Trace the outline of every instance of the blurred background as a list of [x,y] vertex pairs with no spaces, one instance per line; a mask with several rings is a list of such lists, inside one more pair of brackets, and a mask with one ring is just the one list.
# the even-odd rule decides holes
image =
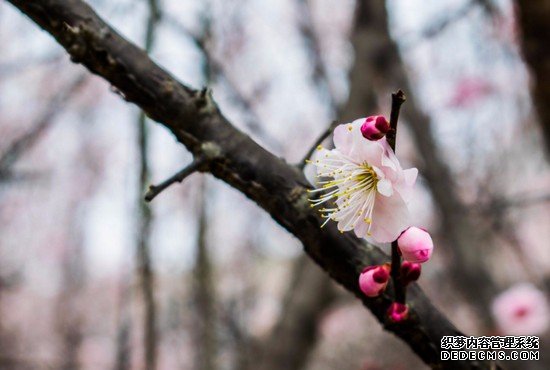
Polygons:
[[[136,107],[125,102],[107,83],[71,62],[63,48],[4,0],[0,10],[0,369],[185,369],[208,370],[243,369],[427,369],[407,346],[384,330],[360,302],[331,281],[303,255],[300,244],[246,197],[209,175],[196,174],[163,192],[147,206],[142,199],[148,185],[162,181],[189,163],[192,157],[164,128],[144,118]],[[495,0],[183,0],[87,0],[90,5],[125,37],[147,49],[154,60],[183,82],[196,88],[209,85],[225,116],[269,150],[291,163],[299,163],[308,149],[333,120],[344,122],[369,115],[389,113],[390,93],[401,87],[406,93],[396,151],[404,167],[418,166],[420,177],[411,209],[417,225],[430,230],[437,244],[433,260],[425,265],[420,284],[434,303],[467,335],[540,335],[541,361],[506,363],[508,369],[550,369],[548,294],[550,287],[550,139],[548,44],[549,1]]]

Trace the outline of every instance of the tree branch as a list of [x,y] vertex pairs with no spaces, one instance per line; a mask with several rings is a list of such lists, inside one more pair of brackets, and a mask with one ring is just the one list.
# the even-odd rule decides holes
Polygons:
[[392,100],[390,118],[390,129],[386,135],[387,141],[391,148],[395,153],[396,143],[397,125],[401,106],[406,100],[405,95],[402,90],[398,90],[396,93],[392,93]]
[[181,183],[187,177],[195,172],[199,171],[200,167],[205,163],[204,157],[196,157],[190,164],[175,174],[164,181],[157,185],[150,185],[149,189],[144,198],[148,202],[152,201],[154,198],[167,188],[173,184],[177,182]]
[[[398,248],[397,239],[391,243],[391,274],[394,290],[394,294],[396,302],[405,304],[406,296],[406,289],[400,280],[401,258]],[[386,135],[387,143],[395,153],[396,147],[397,128],[400,110],[402,105],[406,100],[405,95],[402,90],[392,93],[392,100],[390,116],[390,128]]]
[[233,127],[219,111],[211,96],[183,85],[149,59],[146,53],[127,41],[109,26],[86,4],[79,0],[44,0],[38,1],[8,0],[52,35],[70,54],[74,61],[84,64],[90,71],[103,77],[122,93],[127,100],[138,105],[153,119],[163,124],[196,156],[202,153],[206,145],[217,150],[218,154],[209,166],[210,172],[240,191],[269,213],[275,220],[300,240],[309,256],[317,262],[331,277],[357,296],[387,328],[405,341],[428,364],[436,368],[487,369],[492,368],[489,362],[473,360],[446,362],[440,360],[440,341],[443,335],[462,335],[428,300],[417,285],[409,287],[410,320],[400,325],[387,323],[385,313],[392,300],[386,295],[373,299],[364,297],[357,284],[359,274],[365,265],[380,264],[388,261],[388,257],[377,248],[370,245],[365,246],[351,235],[341,235],[334,224],[321,229],[322,218],[308,206],[306,189],[311,187],[301,172],[262,148],[247,136]]

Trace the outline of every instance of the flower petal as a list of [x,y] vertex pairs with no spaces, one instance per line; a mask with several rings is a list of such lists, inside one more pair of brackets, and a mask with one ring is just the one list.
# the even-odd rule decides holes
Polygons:
[[349,154],[357,163],[367,163],[372,166],[380,167],[381,165],[382,158],[384,154],[384,148],[380,145],[378,141],[370,141],[363,138],[359,128],[353,132],[353,142],[352,149]]
[[387,197],[391,196],[393,193],[393,189],[392,185],[390,181],[386,179],[382,179],[378,181],[377,188],[378,193],[379,193],[384,196]]
[[399,193],[406,203],[409,202],[413,193],[413,189],[417,179],[418,173],[418,168],[412,168],[403,171],[402,179],[398,183],[394,185],[395,190]]
[[349,124],[341,124],[336,127],[333,134],[333,140],[336,148],[342,153],[346,155],[349,155],[352,149],[353,140],[352,135],[349,129]]
[[397,239],[401,232],[409,226],[409,212],[406,204],[398,193],[394,192],[392,196],[388,197],[380,196],[376,197],[372,219],[371,235],[377,242],[384,243],[391,242]]
[[393,170],[394,171],[398,172],[401,170],[401,166],[393,150],[390,146],[385,137],[379,141],[379,144],[383,147],[384,151],[384,155],[381,162],[382,166],[387,167]]
[[367,234],[369,224],[361,220],[361,221],[356,224],[354,229],[355,235],[359,238],[364,238]]

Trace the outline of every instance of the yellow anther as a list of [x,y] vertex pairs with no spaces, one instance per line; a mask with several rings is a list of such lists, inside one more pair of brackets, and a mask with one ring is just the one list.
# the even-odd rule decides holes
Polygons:
[[372,223],[372,219],[368,217],[366,217],[365,219],[364,217],[364,222],[368,224],[371,224]]
[[348,125],[348,130],[351,132],[353,128],[353,126],[352,125]]
[[323,146],[321,145],[319,145],[315,148],[320,151],[321,150],[323,149]]

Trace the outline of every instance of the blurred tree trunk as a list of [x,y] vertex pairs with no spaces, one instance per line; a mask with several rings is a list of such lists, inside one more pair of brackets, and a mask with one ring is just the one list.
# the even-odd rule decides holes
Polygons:
[[138,219],[137,262],[137,272],[139,284],[144,306],[143,320],[145,356],[144,361],[146,370],[154,370],[156,367],[157,337],[156,328],[156,305],[154,295],[154,274],[152,266],[150,241],[152,221],[153,217],[149,205],[144,202],[143,195],[149,182],[149,176],[147,146],[148,138],[146,124],[146,120],[144,114],[140,112],[139,125],[139,143],[141,163],[140,170],[140,183],[138,197],[139,206]]
[[140,111],[139,124],[139,139],[138,137],[140,156],[140,177],[138,197],[139,209],[138,218],[137,261],[137,272],[139,284],[144,306],[143,320],[145,356],[144,361],[146,370],[154,370],[156,366],[157,339],[156,324],[156,305],[154,295],[154,274],[152,266],[150,240],[153,218],[151,210],[148,204],[143,200],[143,196],[149,183],[149,170],[147,150],[148,135],[146,125],[146,119],[144,114]]
[[352,42],[355,49],[355,64],[351,71],[350,78],[352,82],[348,104],[344,111],[343,121],[375,113],[372,109],[377,103],[377,96],[387,97],[392,90],[403,89],[407,94],[407,101],[402,111],[411,131],[422,162],[421,174],[425,177],[441,217],[442,233],[449,247],[445,251],[449,258],[449,272],[456,286],[471,303],[475,305],[487,327],[491,327],[490,303],[496,288],[481,256],[488,248],[483,246],[491,243],[488,233],[474,221],[460,198],[450,169],[444,161],[432,131],[429,117],[419,108],[406,74],[406,70],[396,44],[392,39],[389,31],[388,16],[384,0],[362,0],[357,3],[355,31],[352,36]]
[[328,276],[322,272],[320,268],[314,264],[303,255],[295,263],[292,278],[283,302],[283,308],[280,319],[274,328],[272,333],[263,344],[261,362],[254,364],[254,369],[263,370],[296,370],[304,368],[308,360],[308,357],[318,340],[318,324],[323,314],[334,301],[336,294]]
[[83,341],[81,309],[76,306],[80,292],[83,286],[83,277],[82,273],[83,263],[80,249],[69,254],[64,262],[63,273],[62,293],[57,307],[58,325],[60,332],[62,344],[62,360],[59,369],[66,370],[76,370],[80,368],[79,361],[79,351]]
[[550,158],[550,49],[549,41],[550,35],[550,1],[546,0],[517,0],[516,3],[519,15],[518,23],[521,31],[523,51],[524,57],[531,71],[532,75],[533,100],[538,114],[538,117],[542,130],[548,158]]
[[215,290],[213,282],[213,268],[209,254],[207,238],[208,223],[207,210],[207,195],[208,189],[206,183],[206,179],[202,178],[199,185],[198,208],[198,221],[196,259],[194,271],[194,285],[193,294],[195,302],[196,326],[196,358],[195,365],[197,370],[216,370],[217,338],[216,333]]
[[123,273],[121,278],[119,300],[117,306],[117,328],[115,362],[113,370],[129,370],[131,367],[131,344],[130,342],[132,329],[131,310],[130,311],[131,303],[131,277],[127,276]]
[[[157,351],[156,304],[154,294],[154,274],[152,266],[150,241],[153,218],[150,206],[144,201],[143,197],[150,182],[150,176],[148,150],[148,134],[146,114],[141,110],[138,120],[138,143],[140,163],[140,170],[137,202],[139,207],[138,216],[137,265],[137,271],[144,307],[143,324],[144,334],[145,370],[155,370],[157,363]],[[155,30],[160,16],[158,6],[155,0],[149,0],[149,13],[147,21],[145,40],[145,50],[149,53],[153,47]]]
[[17,334],[7,328],[4,323],[4,316],[3,301],[4,297],[17,282],[17,278],[15,274],[10,276],[3,271],[0,274],[0,370],[11,370],[20,368],[18,363],[12,359],[12,355],[18,352],[18,342]]
[[[56,322],[58,331],[61,337],[61,344],[62,352],[60,358],[59,369],[64,370],[76,370],[80,368],[79,357],[79,353],[83,340],[83,308],[80,304],[82,301],[82,293],[85,279],[84,275],[85,267],[83,252],[82,238],[80,234],[80,227],[74,221],[68,225],[69,234],[67,238],[62,261],[62,279],[59,298],[57,303],[56,314]],[[72,213],[70,217],[75,220],[79,219],[78,212],[78,206],[74,205]]]

